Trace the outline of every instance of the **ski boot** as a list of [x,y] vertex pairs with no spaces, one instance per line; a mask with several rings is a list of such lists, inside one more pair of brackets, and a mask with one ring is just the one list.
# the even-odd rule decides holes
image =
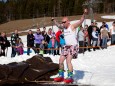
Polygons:
[[64,83],[70,84],[68,83],[73,83],[73,72],[68,71],[68,76],[64,81]]
[[54,79],[55,82],[60,82],[64,81],[64,71],[63,70],[59,70],[59,76],[55,78]]

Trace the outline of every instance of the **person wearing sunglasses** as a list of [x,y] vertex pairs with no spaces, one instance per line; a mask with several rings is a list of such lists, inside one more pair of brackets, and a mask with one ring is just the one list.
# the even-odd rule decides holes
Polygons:
[[[73,58],[77,58],[78,52],[78,44],[76,36],[76,31],[77,27],[79,27],[83,22],[85,18],[85,16],[88,12],[88,10],[86,9],[84,9],[84,12],[80,20],[75,22],[74,24],[70,24],[70,22],[68,18],[69,17],[64,17],[63,16],[62,21],[60,25],[53,17],[52,20],[58,28],[63,29],[64,33],[65,45],[63,46],[59,61],[59,76],[53,79],[55,80],[53,81],[60,82],[64,81],[66,83],[72,83],[73,81],[73,69],[72,62],[71,62]],[[67,74],[68,72],[68,76],[65,80],[64,77],[64,64],[63,64],[66,59],[66,63],[68,68]]]

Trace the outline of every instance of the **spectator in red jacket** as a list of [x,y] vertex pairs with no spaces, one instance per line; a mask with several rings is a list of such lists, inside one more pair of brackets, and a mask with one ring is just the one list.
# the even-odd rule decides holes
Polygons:
[[[56,33],[56,39],[58,47],[59,50],[60,45],[60,36],[62,33],[63,32],[59,29]],[[59,55],[59,51],[58,49],[57,52],[58,56]]]
[[56,32],[56,38],[57,42],[60,42],[60,39],[59,38],[62,32],[60,29]]

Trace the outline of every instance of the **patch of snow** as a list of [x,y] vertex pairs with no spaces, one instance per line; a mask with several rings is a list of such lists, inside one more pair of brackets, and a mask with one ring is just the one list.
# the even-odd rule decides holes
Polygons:
[[101,16],[101,18],[108,19],[115,19],[115,15],[108,15],[104,16]]

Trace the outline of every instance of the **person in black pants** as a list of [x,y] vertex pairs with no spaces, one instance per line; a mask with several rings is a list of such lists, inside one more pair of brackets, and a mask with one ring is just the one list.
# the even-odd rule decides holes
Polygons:
[[15,30],[15,32],[11,34],[11,40],[12,50],[11,57],[15,57],[16,53],[16,47],[15,49],[17,39],[19,38],[18,30]]
[[8,42],[5,32],[2,32],[0,38],[1,51],[1,55],[0,56],[5,56],[5,51],[7,47],[7,40]]
[[94,22],[91,22],[91,25],[88,27],[87,32],[88,30],[89,40],[89,44],[91,47],[92,41],[92,33],[94,25]]
[[50,51],[48,49],[47,51],[48,48],[48,44],[50,40],[50,38],[46,31],[45,30],[44,34],[41,35],[45,38],[44,39],[45,43],[47,44],[44,49],[45,49],[47,50],[45,50],[44,50],[44,54],[46,54]]
[[30,55],[30,48],[32,48],[33,49],[35,53],[37,53],[35,48],[34,45],[34,41],[35,39],[33,34],[31,30],[29,30],[27,37],[27,48],[28,46],[27,51],[27,55]]

